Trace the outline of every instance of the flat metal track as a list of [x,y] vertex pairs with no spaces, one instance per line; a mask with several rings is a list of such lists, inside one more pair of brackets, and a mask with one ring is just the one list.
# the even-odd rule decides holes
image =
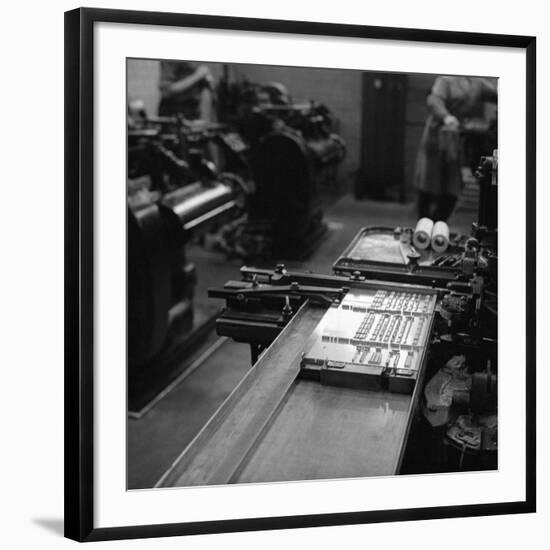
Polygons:
[[324,313],[326,309],[313,307],[306,302],[269,348],[264,352],[256,363],[205,426],[160,479],[156,487],[211,485],[228,484],[272,417],[299,373],[301,354]]

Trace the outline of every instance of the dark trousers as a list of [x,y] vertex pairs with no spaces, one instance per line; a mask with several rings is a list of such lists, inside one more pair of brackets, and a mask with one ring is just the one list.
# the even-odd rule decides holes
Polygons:
[[446,194],[439,196],[421,190],[418,195],[418,218],[427,217],[435,221],[445,221],[449,218],[453,211],[457,201],[456,195]]

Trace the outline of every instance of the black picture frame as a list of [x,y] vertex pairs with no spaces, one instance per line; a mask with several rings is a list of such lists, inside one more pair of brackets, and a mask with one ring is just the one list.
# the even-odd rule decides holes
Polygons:
[[[536,37],[338,24],[170,13],[82,8],[65,13],[65,536],[78,541],[88,541],[292,528],[507,514],[527,513],[536,511],[536,172]],[[98,22],[237,30],[345,37],[518,48],[526,50],[526,220],[526,308],[526,497],[524,501],[500,503],[292,516],[102,528],[94,528],[93,474],[93,442],[94,282],[93,105],[94,24]]]

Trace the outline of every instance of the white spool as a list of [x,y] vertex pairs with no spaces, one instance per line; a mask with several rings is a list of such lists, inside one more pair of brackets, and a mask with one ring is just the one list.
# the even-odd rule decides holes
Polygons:
[[421,218],[418,222],[415,229],[413,236],[413,243],[416,248],[422,250],[426,249],[430,246],[432,233],[434,225],[434,223],[431,219],[427,218]]
[[431,239],[431,245],[433,250],[438,253],[443,253],[448,248],[450,239],[449,226],[443,221],[438,221],[434,224]]

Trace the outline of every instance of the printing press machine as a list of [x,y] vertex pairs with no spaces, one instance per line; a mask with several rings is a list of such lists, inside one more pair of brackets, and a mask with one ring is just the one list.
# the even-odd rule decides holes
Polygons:
[[189,258],[189,244],[209,241],[212,249],[230,258],[270,257],[284,249],[287,257],[308,253],[325,230],[317,187],[321,178],[327,177],[335,170],[345,154],[343,140],[330,131],[328,109],[313,102],[305,104],[274,105],[270,102],[254,106],[254,120],[262,120],[262,135],[241,137],[234,120],[218,123],[186,119],[182,116],[149,116],[140,100],[128,104],[128,300],[129,406],[133,414],[141,415],[148,405],[183,369],[182,357],[188,357],[208,335],[218,312],[213,306],[198,306],[194,296],[198,280],[194,263]]
[[[180,117],[149,117],[138,102],[129,112],[128,143],[128,208],[127,213],[128,235],[128,344],[129,402],[130,410],[141,410],[177,373],[176,368],[182,356],[190,353],[212,328],[216,313],[197,312],[194,301],[197,278],[195,264],[189,259],[188,247],[191,243],[243,216],[249,192],[246,179],[246,162],[242,156],[244,145],[237,134],[223,124],[188,121]],[[218,164],[212,160],[213,145],[223,154]],[[224,168],[233,167],[234,172],[221,170],[220,165]]]
[[288,271],[281,263],[271,270],[243,266],[240,281],[229,281],[222,289],[210,289],[209,296],[225,300],[226,307],[216,322],[218,334],[250,345],[253,367],[156,485],[160,487],[360,477],[468,469],[493,469],[497,467],[497,236],[497,152],[491,157],[482,157],[477,175],[480,186],[479,212],[470,237],[451,235],[448,249],[441,253],[417,250],[408,239],[413,228],[363,228],[333,265],[333,274]]
[[246,249],[246,254],[239,254],[244,261],[260,261],[272,258],[303,259],[311,254],[327,231],[321,199],[321,191],[334,193],[338,186],[338,171],[346,155],[346,143],[337,131],[334,117],[328,107],[314,100],[299,101],[292,98],[284,85],[277,83],[258,84],[246,81],[229,83],[227,77],[221,80],[218,91],[220,119],[236,129],[247,146],[250,167],[255,190],[250,199],[246,229],[240,236],[240,248]]

